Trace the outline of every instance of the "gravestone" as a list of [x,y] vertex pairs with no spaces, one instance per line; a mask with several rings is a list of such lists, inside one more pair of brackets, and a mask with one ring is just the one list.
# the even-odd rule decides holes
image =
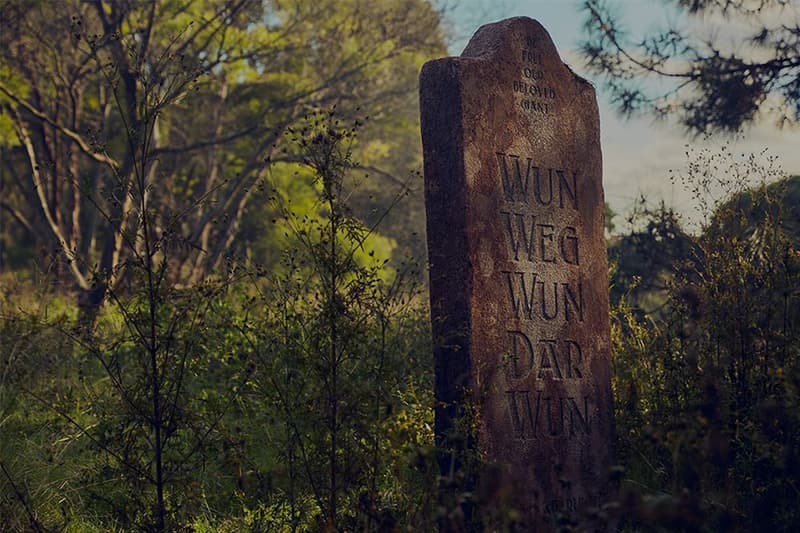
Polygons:
[[608,473],[612,461],[613,415],[610,381],[610,341],[608,307],[608,281],[598,111],[594,88],[563,64],[547,31],[535,20],[521,16],[481,27],[459,57],[430,61],[422,68],[420,89],[432,313],[436,366],[436,435],[441,472],[457,490],[477,493],[477,516],[504,509],[517,511],[522,529],[548,530],[559,516],[571,515],[602,503],[609,492]]

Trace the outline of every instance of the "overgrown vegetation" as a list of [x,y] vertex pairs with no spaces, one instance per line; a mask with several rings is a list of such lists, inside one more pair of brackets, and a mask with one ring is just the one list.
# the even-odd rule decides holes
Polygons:
[[[75,2],[53,15],[45,3],[3,2],[2,64],[0,143],[3,147],[0,246],[0,531],[431,531],[441,524],[466,527],[457,504],[476,495],[455,493],[450,509],[437,499],[438,469],[433,442],[433,368],[423,262],[419,192],[397,176],[419,153],[399,150],[416,140],[414,82],[421,60],[442,48],[437,15],[427,2],[226,2]],[[800,178],[785,178],[756,158],[742,160],[724,152],[697,154],[682,179],[695,193],[704,217],[693,235],[668,208],[641,211],[642,225],[611,239],[615,401],[621,497],[605,506],[623,530],[792,530],[798,519],[800,453]],[[384,26],[360,24],[366,18],[383,20]]]
[[[796,523],[800,476],[800,245],[799,177],[767,182],[776,172],[756,157],[735,157],[724,150],[720,153],[701,152],[681,177],[695,192],[697,204],[704,206],[701,233],[695,237],[683,233],[674,214],[662,208],[656,211],[644,231],[624,238],[615,247],[631,246],[637,253],[613,252],[626,269],[616,271],[615,283],[629,287],[614,306],[614,387],[620,463],[625,467],[621,505],[622,524],[631,528],[653,527],[665,530],[693,530],[790,531]],[[633,257],[670,257],[670,261],[641,263],[633,284],[626,276],[634,266]],[[640,290],[639,279],[660,279],[661,285]],[[661,302],[650,313],[630,301],[652,303],[654,299]],[[722,197],[711,194],[722,189]]]
[[129,243],[136,261],[128,261],[125,283],[109,289],[108,304],[91,327],[77,320],[70,304],[54,317],[50,292],[16,310],[11,296],[3,302],[3,342],[2,449],[3,490],[0,506],[3,530],[173,530],[184,527],[217,531],[384,529],[401,524],[424,525],[432,513],[433,470],[428,457],[432,438],[431,357],[419,282],[413,264],[390,266],[388,256],[372,248],[382,240],[354,217],[344,197],[346,170],[356,165],[350,158],[358,124],[344,125],[333,112],[311,114],[286,142],[305,155],[293,174],[318,197],[313,209],[300,211],[265,180],[257,193],[281,215],[272,222],[285,229],[281,265],[268,271],[252,263],[230,260],[214,279],[185,288],[169,282],[170,247],[164,239],[147,240],[156,213],[146,208],[146,177],[133,190],[143,229]]

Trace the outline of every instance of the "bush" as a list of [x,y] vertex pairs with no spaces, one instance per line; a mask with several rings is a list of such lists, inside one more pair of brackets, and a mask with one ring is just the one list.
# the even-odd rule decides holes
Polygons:
[[[673,265],[665,303],[657,315],[648,315],[629,306],[624,297],[613,311],[615,352],[614,387],[620,460],[627,468],[623,489],[624,524],[683,530],[791,530],[800,516],[796,505],[800,476],[800,298],[800,236],[796,231],[797,207],[784,199],[798,189],[799,178],[750,185],[747,176],[772,176],[771,168],[761,166],[756,158],[742,160],[722,154],[701,153],[685,177],[697,193],[707,197],[716,185],[728,193],[723,199],[706,203],[709,209],[699,235],[692,238],[691,251]],[[730,179],[716,182],[715,168]],[[652,224],[675,217],[652,217]]]

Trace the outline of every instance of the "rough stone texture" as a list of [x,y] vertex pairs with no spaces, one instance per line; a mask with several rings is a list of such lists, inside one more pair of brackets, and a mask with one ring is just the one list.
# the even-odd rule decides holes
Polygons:
[[[460,57],[432,61],[423,66],[420,86],[432,312],[436,357],[436,430],[442,473],[452,479],[452,490],[477,491],[479,521],[500,508],[519,511],[522,529],[549,529],[559,516],[602,503],[609,489],[607,477],[612,455],[613,415],[610,382],[610,350],[607,259],[604,236],[599,117],[594,88],[563,64],[548,33],[538,22],[523,16],[480,27]],[[475,457],[484,466],[473,467]]]

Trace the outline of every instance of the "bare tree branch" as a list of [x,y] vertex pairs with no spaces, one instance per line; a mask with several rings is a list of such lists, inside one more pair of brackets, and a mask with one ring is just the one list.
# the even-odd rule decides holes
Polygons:
[[91,147],[79,134],[62,125],[15,94],[0,80],[0,90],[5,94],[13,101],[25,109],[38,119],[52,126],[64,135],[74,141],[85,155],[98,162],[108,165],[113,168],[119,168],[119,163],[108,155],[96,152]]
[[49,227],[59,246],[67,258],[67,262],[75,280],[82,289],[89,289],[90,285],[78,266],[78,259],[75,255],[75,251],[71,249],[60,228],[51,215],[40,174],[34,146],[19,114],[15,112],[13,120],[18,137],[21,143],[25,147],[32,173],[34,186],[39,200],[41,208]]

